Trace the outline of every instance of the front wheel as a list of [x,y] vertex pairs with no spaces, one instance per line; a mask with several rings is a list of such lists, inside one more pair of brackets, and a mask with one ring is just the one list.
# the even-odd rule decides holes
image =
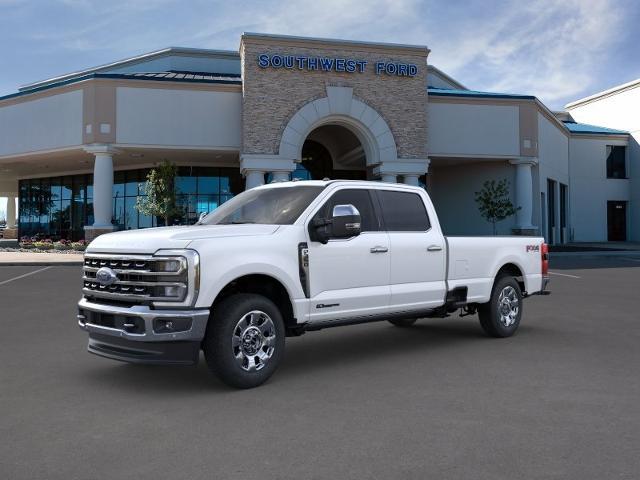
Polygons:
[[283,356],[285,344],[285,329],[281,313],[275,304],[267,298],[260,295],[250,294],[235,294],[215,306],[208,325],[203,345],[206,360],[210,370],[228,385],[238,388],[251,388],[261,385],[274,373]]
[[515,278],[504,276],[497,279],[494,284],[489,302],[481,305],[478,309],[480,324],[487,335],[494,337],[508,337],[513,335],[516,331],[519,325],[522,315],[523,296],[519,285]]

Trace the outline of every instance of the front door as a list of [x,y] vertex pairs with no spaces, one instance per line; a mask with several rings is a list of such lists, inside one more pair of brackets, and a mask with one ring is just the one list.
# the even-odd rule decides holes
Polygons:
[[608,238],[609,241],[626,241],[627,239],[626,231],[627,221],[627,217],[626,210],[627,202],[621,201],[607,201],[607,208]]
[[373,206],[372,198],[369,190],[352,188],[339,190],[330,197],[312,218],[318,217],[329,218],[335,205],[351,204],[357,208],[361,216],[361,234],[349,239],[334,239],[325,244],[309,240],[309,275],[310,321],[330,320],[357,317],[364,314],[383,313],[387,310],[390,292],[389,283],[390,258],[389,249],[389,238],[386,232],[381,230],[380,223]]
[[391,251],[390,283],[391,287],[390,311],[396,312],[428,310],[443,305],[446,294],[446,260],[444,238],[440,232],[433,229],[423,200],[418,193],[386,190],[376,190],[380,203],[384,225],[389,235]]

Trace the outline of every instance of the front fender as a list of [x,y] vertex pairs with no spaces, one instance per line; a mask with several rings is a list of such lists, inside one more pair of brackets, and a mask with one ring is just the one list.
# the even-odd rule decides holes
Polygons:
[[207,308],[211,306],[219,294],[228,284],[237,279],[244,276],[257,274],[269,276],[278,281],[284,286],[295,309],[295,300],[304,299],[304,293],[301,286],[299,278],[293,276],[284,269],[278,266],[269,263],[255,262],[250,263],[244,263],[224,271],[217,270],[213,272],[206,272],[207,268],[203,264],[201,276],[201,288],[197,303],[197,307]]

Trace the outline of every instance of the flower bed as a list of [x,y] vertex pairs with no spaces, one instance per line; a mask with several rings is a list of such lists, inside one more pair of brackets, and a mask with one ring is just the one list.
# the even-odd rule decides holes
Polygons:
[[60,253],[79,254],[83,253],[86,248],[87,244],[86,240],[82,240],[75,242],[63,239],[55,241],[47,238],[29,237],[22,237],[19,242],[19,248],[1,248],[0,251],[7,252],[25,252],[46,253],[51,252]]

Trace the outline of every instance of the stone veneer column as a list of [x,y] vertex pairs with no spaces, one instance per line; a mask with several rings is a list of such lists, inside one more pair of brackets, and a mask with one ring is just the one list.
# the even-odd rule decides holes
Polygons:
[[532,221],[533,207],[533,185],[532,166],[537,164],[537,158],[531,157],[532,158],[525,157],[511,160],[510,163],[516,167],[515,194],[515,205],[518,209],[516,213],[516,225],[512,233],[519,235],[533,235],[537,234],[537,227],[533,225]]
[[113,201],[113,157],[118,151],[109,145],[94,145],[85,147],[85,151],[94,155],[93,205],[94,217],[94,223],[90,226],[85,226],[85,240],[90,241],[102,234],[111,232],[114,228],[112,223],[113,209],[112,205]]

